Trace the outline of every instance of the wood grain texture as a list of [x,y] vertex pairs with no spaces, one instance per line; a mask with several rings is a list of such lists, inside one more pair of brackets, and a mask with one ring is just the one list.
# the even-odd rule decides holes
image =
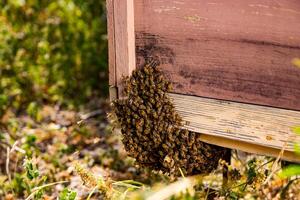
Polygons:
[[135,48],[135,43],[134,20],[134,7],[133,0],[114,0],[114,27],[115,33],[114,37],[115,43],[115,48],[116,70],[117,68],[116,75],[116,82],[117,86],[121,91],[121,84],[123,76],[129,76],[134,69],[136,65]]
[[177,94],[170,94],[170,96],[173,100],[176,109],[185,122],[185,127],[189,130],[204,134],[226,138],[235,141],[239,141],[259,145],[281,150],[283,147],[288,151],[293,151],[295,142],[300,143],[300,136],[293,133],[291,129],[296,126],[300,126],[300,112],[276,108],[226,101],[192,96]]
[[120,97],[120,94],[122,94],[122,78],[125,76],[129,76],[136,66],[135,47],[134,17],[134,7],[133,0],[106,0],[107,10],[107,19],[109,50],[109,73],[110,97],[111,100]]
[[[277,149],[263,146],[255,144],[239,141],[237,141],[225,138],[212,135],[201,134],[200,137],[201,141],[211,144],[212,144],[233,149],[241,150],[245,152],[252,153],[260,155],[264,155],[273,157],[277,157],[280,155],[281,151],[280,149]],[[283,160],[300,163],[300,157],[295,152],[287,151],[283,151],[283,154],[281,158]]]
[[147,58],[154,57],[160,60],[162,68],[173,83],[175,92],[185,94],[263,105],[300,110],[300,70],[291,65],[291,60],[296,57],[300,57],[300,0],[294,0],[234,0],[228,1],[214,0],[134,0],[137,61],[140,67]]
[[114,86],[117,84],[116,81],[116,67],[115,58],[116,54],[115,49],[115,40],[114,33],[115,35],[114,27],[115,23],[114,22],[114,7],[113,0],[106,0],[107,19],[107,24],[108,40],[108,44],[109,56],[108,54],[109,60],[109,84],[110,86]]

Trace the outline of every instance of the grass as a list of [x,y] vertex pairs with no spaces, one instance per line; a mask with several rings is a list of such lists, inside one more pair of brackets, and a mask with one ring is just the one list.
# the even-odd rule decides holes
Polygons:
[[[186,177],[182,174],[180,178],[173,180],[161,173],[139,168],[134,164],[134,160],[127,156],[122,145],[119,134],[113,133],[105,114],[109,111],[108,102],[99,98],[96,108],[92,106],[93,110],[83,110],[79,112],[71,110],[57,110],[53,107],[44,105],[39,111],[42,117],[38,121],[33,117],[26,114],[17,116],[12,113],[3,116],[1,123],[1,145],[0,150],[6,159],[1,160],[0,187],[0,195],[8,199],[41,199],[45,198],[74,199],[134,199],[138,200],[149,199],[239,199],[243,197],[262,198],[271,193],[274,199],[293,194],[295,200],[298,194],[299,181],[295,175],[285,172],[288,177],[282,177],[282,172],[280,166],[280,155],[276,160],[264,157],[253,157],[242,161],[234,154],[231,166],[223,161],[219,163],[219,168],[212,173],[190,177]],[[228,181],[224,185],[222,175],[224,165],[228,167]],[[104,111],[89,115],[95,111],[95,109]],[[51,115],[52,122],[47,121]]]

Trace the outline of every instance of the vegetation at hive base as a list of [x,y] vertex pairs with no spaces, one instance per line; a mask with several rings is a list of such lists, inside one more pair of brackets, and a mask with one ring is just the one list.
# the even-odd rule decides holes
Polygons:
[[[262,157],[239,159],[234,152],[232,164],[228,166],[228,181],[223,184],[222,172],[226,162],[222,161],[215,163],[219,166],[209,174],[200,174],[189,177],[180,177],[174,180],[162,173],[144,169],[136,165],[133,158],[129,157],[125,151],[119,134],[113,133],[105,114],[110,111],[109,104],[104,98],[106,93],[106,85],[107,46],[105,24],[104,1],[62,0],[57,1],[17,0],[5,0],[0,2],[0,199],[58,199],[63,200],[86,199],[159,199],[163,197],[170,199],[254,199],[299,199],[299,181],[296,176],[299,170],[298,166],[288,167],[281,172],[279,160]],[[185,174],[184,168],[178,167],[175,172]],[[295,132],[300,133],[296,127]]]
[[[282,171],[280,165],[280,154],[278,159],[255,156],[242,159],[234,152],[231,165],[221,160],[217,163],[218,167],[210,173],[201,174],[185,177],[185,172],[179,168],[175,169],[181,173],[181,177],[173,179],[159,171],[155,172],[135,165],[133,159],[127,155],[122,145],[120,135],[112,132],[111,128],[106,119],[105,113],[109,111],[108,102],[101,100],[94,99],[85,109],[79,112],[68,109],[58,109],[51,105],[43,105],[39,110],[39,120],[34,115],[20,114],[16,115],[12,112],[7,112],[1,119],[0,155],[5,155],[5,159],[0,159],[0,197],[6,199],[59,199],[63,200],[84,199],[111,199],[115,200],[124,199],[136,200],[149,199],[172,199],[181,200],[216,199],[299,199],[300,180],[298,178],[298,165],[289,167]],[[223,173],[224,168],[228,169],[227,182],[223,178]],[[295,127],[294,131],[299,135],[299,128]]]

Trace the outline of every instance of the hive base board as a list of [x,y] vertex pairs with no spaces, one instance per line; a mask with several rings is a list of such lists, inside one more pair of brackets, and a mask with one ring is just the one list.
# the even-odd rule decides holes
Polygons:
[[247,152],[271,156],[278,156],[281,150],[284,149],[283,159],[295,162],[300,162],[300,157],[293,153],[295,142],[300,143],[300,135],[296,135],[292,130],[293,127],[300,126],[300,112],[296,111],[270,107],[255,105],[220,100],[170,93],[170,96],[174,103],[176,109],[184,121],[184,127],[191,131],[202,133],[202,140],[205,142],[229,148],[242,150]]
[[[203,142],[232,149],[240,150],[246,152],[255,154],[268,156],[273,157],[277,157],[281,154],[281,150],[273,148],[258,145],[244,142],[240,141],[236,141],[222,137],[215,136],[211,135],[201,134],[200,138],[202,142]],[[299,163],[300,163],[300,159],[299,155],[295,154],[294,152],[288,151],[283,151],[283,153],[281,157],[281,159],[292,162]]]

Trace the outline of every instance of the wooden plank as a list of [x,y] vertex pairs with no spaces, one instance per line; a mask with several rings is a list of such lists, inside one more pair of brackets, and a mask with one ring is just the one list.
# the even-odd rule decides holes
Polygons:
[[115,39],[114,34],[115,36],[114,23],[114,11],[113,0],[106,0],[107,18],[107,28],[108,40],[108,44],[109,56],[108,54],[109,60],[109,85],[112,86],[116,86],[116,65],[115,61],[116,57],[115,47]]
[[[135,68],[136,64],[135,63],[136,58],[135,57],[135,43],[134,20],[134,7],[133,0],[114,0],[114,30],[115,34],[114,37],[115,43],[115,47],[116,73],[116,82],[117,86],[121,87],[120,82],[121,84],[123,76],[127,76],[131,74],[131,73]],[[122,90],[121,88],[118,90]]]
[[182,117],[185,123],[186,128],[192,131],[218,137],[226,138],[231,140],[234,142],[241,142],[258,145],[280,150],[284,147],[286,151],[294,151],[294,142],[300,143],[300,136],[292,132],[291,127],[300,126],[300,112],[276,108],[254,105],[232,102],[199,97],[177,94],[170,94],[170,97],[173,99],[176,109]]
[[[233,149],[241,150],[250,153],[269,156],[274,157],[278,157],[280,154],[281,150],[263,146],[258,145],[244,142],[240,141],[236,141],[222,137],[215,136],[203,134],[201,134],[200,139],[201,137],[201,141],[211,144],[212,144]],[[295,162],[300,163],[300,159],[299,155],[295,154],[294,152],[288,151],[283,151],[283,155],[282,155],[281,159],[286,160],[291,162]]]
[[161,61],[163,69],[173,83],[175,93],[187,94],[248,103],[300,110],[300,70],[291,65],[292,58],[300,56],[300,0],[294,0],[233,0],[229,1],[217,0],[134,0],[137,56],[138,65],[141,66],[145,59],[156,57]]

